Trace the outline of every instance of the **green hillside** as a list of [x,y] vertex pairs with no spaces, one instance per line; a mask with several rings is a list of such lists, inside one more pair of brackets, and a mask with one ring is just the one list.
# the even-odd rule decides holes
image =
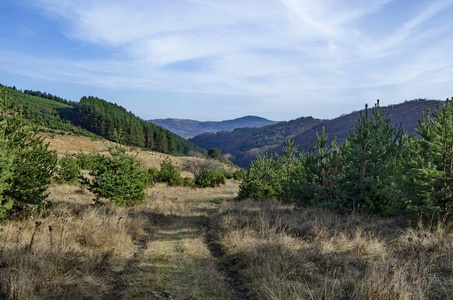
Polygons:
[[24,117],[48,129],[66,131],[88,136],[93,136],[97,135],[112,141],[118,141],[123,144],[175,155],[185,155],[195,152],[206,154],[206,150],[165,129],[145,121],[118,105],[96,97],[84,97],[78,102],[73,102],[44,92],[26,90],[20,91],[13,87],[7,87],[6,92],[16,105],[21,108]]
[[[220,132],[216,133],[206,133],[197,136],[189,140],[206,149],[213,148],[219,148],[223,153],[227,153],[231,154],[231,161],[237,165],[246,168],[257,155],[269,152],[280,152],[285,147],[285,143],[288,138],[294,139],[295,145],[301,150],[308,151],[312,144],[317,138],[317,133],[321,133],[323,127],[328,135],[329,144],[335,137],[339,145],[346,139],[346,135],[355,125],[355,120],[359,119],[360,115],[360,111],[356,111],[331,120],[323,120],[310,117],[302,118],[286,122],[282,122],[260,128],[251,128]],[[436,100],[418,99],[382,108],[388,111],[394,125],[402,124],[403,128],[409,133],[413,133],[416,126],[421,117],[423,112],[429,109],[434,112],[436,108],[442,101]]]

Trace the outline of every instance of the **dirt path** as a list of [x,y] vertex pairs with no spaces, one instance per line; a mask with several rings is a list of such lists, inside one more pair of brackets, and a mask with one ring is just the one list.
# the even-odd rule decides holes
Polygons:
[[150,240],[138,247],[137,254],[129,267],[134,272],[129,272],[125,288],[121,293],[123,299],[232,299],[237,300],[246,298],[241,296],[241,290],[236,282],[219,262],[222,259],[218,248],[213,247],[213,236],[208,235],[210,218],[220,213],[222,201],[233,199],[237,192],[237,183],[230,182],[225,186],[213,189],[203,189],[171,188],[160,186],[155,187],[151,193],[151,197],[156,200],[152,204],[155,211],[166,216],[158,221],[154,228],[154,232],[149,234]]

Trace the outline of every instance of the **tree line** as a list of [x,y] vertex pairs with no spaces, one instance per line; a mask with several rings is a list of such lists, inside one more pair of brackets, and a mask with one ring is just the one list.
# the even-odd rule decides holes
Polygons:
[[[120,206],[132,205],[142,203],[145,197],[145,188],[153,186],[155,182],[163,182],[169,185],[182,185],[192,187],[214,187],[225,183],[225,179],[233,176],[220,167],[215,168],[210,165],[203,166],[194,179],[182,177],[179,169],[174,165],[168,157],[162,162],[160,171],[155,168],[144,169],[134,155],[127,153],[123,146],[118,145],[108,146],[109,157],[96,153],[86,154],[81,152],[76,155],[67,154],[58,161],[56,151],[49,150],[49,146],[39,134],[40,130],[39,126],[23,115],[23,109],[7,93],[6,88],[1,88],[0,93],[0,221],[8,218],[21,217],[26,217],[41,211],[47,207],[47,187],[54,180],[58,183],[77,184],[82,183],[95,195],[94,204],[101,204],[107,199]],[[94,98],[94,103],[105,105],[107,114],[112,106],[103,101]],[[89,170],[90,179],[81,175],[81,169]],[[102,118],[98,118],[99,122],[96,126],[102,126]],[[112,112],[113,120],[118,117]],[[125,110],[117,105],[117,110]]]
[[19,91],[14,87],[5,88],[12,100],[12,104],[21,109],[24,118],[29,119],[34,123],[44,126],[48,130],[59,130],[93,137],[97,135],[112,141],[119,142],[126,145],[144,148],[173,155],[196,153],[206,154],[206,150],[165,129],[143,120],[119,105],[94,97],[82,97],[79,102],[73,102],[44,92],[27,90]]
[[145,121],[118,105],[95,97],[82,97],[77,106],[73,121],[74,124],[110,140],[117,141],[123,144],[145,148],[163,153],[176,154],[187,154],[192,151],[195,152],[206,153],[205,150],[167,130]]
[[360,211],[387,216],[402,214],[431,214],[438,213],[443,216],[450,215],[453,204],[453,133],[452,100],[448,100],[439,105],[437,111],[432,113],[428,110],[422,114],[416,129],[416,133],[412,135],[407,134],[400,125],[392,125],[388,109],[381,108],[378,101],[373,109],[365,106],[365,110],[355,122],[355,127],[347,133],[347,138],[340,146],[334,141],[327,145],[327,135],[322,131],[307,152],[299,152],[290,139],[282,154],[268,154],[258,156],[244,174],[240,188],[239,198],[276,198],[295,203],[302,206],[313,205],[351,211]]

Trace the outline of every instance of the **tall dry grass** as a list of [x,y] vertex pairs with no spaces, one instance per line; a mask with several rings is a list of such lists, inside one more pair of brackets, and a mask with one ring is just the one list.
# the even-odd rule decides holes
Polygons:
[[109,291],[115,283],[115,270],[121,270],[134,253],[135,247],[134,242],[147,227],[147,220],[132,209],[114,207],[110,205],[95,208],[90,205],[93,195],[84,189],[66,185],[51,187],[50,199],[53,204],[45,214],[21,221],[13,221],[0,225],[0,299],[99,299]]
[[338,215],[331,211],[313,208],[300,210],[274,202],[242,201],[244,202],[225,204],[223,216],[219,220],[218,229],[221,234],[221,243],[231,268],[236,269],[243,282],[256,299],[430,299],[453,299],[453,224],[439,224],[435,226],[424,226],[420,224],[417,228],[406,228],[404,220],[396,218],[389,219],[360,215]]

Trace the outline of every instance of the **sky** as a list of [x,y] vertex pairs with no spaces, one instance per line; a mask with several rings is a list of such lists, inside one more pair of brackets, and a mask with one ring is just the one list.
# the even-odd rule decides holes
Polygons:
[[172,118],[218,121],[253,115],[281,121],[307,116],[330,119],[363,108],[366,103],[373,105],[378,98],[383,106],[417,98],[444,99],[453,97],[453,0],[180,0],[0,0],[0,83],[18,88],[44,91],[76,102],[83,96],[94,96],[119,104],[143,119]]

